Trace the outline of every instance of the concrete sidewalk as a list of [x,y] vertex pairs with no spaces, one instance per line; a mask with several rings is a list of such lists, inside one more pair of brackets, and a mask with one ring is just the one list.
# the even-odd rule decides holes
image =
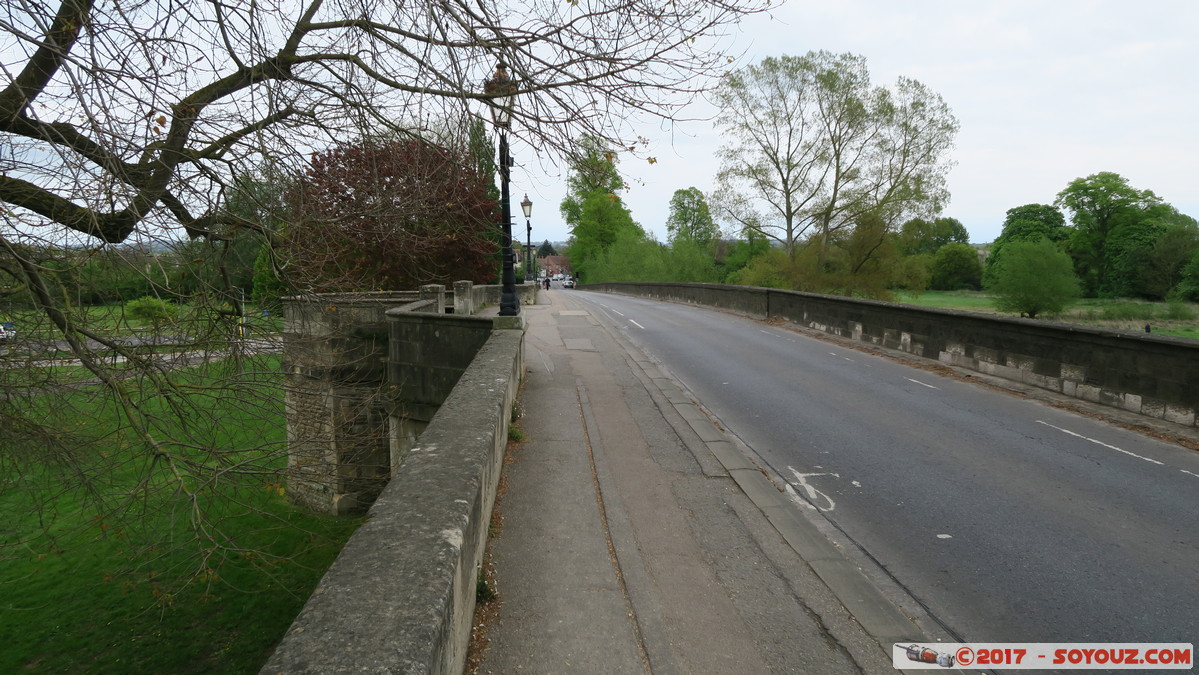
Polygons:
[[540,292],[538,304],[522,307],[527,319],[526,354],[527,379],[520,401],[526,438],[507,467],[507,490],[499,507],[504,523],[492,550],[501,608],[487,632],[489,642],[479,673],[891,673],[890,642],[927,639],[766,478],[665,372],[649,361],[615,329],[599,322],[571,290]]

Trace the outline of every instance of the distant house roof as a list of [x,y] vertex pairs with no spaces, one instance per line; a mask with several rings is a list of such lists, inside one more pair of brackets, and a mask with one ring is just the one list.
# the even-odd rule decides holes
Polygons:
[[542,267],[548,270],[552,273],[562,272],[571,270],[570,259],[566,256],[545,256],[542,260]]

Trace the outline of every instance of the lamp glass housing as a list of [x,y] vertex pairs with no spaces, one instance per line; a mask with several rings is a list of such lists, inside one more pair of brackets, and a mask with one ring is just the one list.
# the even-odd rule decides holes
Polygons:
[[510,126],[512,116],[511,109],[512,102],[514,97],[510,96],[505,96],[495,99],[498,105],[492,107],[491,112],[492,118],[495,126],[499,128],[506,129]]
[[512,117],[512,110],[515,103],[515,96],[516,88],[515,83],[508,74],[506,65],[502,61],[497,64],[497,68],[492,78],[486,81],[484,85],[484,92],[492,96],[491,116],[496,127],[506,129],[510,124]]

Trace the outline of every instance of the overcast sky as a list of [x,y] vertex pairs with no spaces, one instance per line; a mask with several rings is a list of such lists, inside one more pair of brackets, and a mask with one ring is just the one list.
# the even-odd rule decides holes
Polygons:
[[[787,0],[776,12],[747,20],[734,45],[745,52],[743,63],[755,63],[765,56],[802,55],[814,49],[865,56],[874,83],[890,85],[900,75],[918,79],[942,96],[961,123],[948,182],[952,198],[943,215],[960,219],[976,244],[998,237],[1007,209],[1030,203],[1049,203],[1071,180],[1107,170],[1120,174],[1138,189],[1149,189],[1187,215],[1199,218],[1199,0],[1084,1],[1080,0],[835,0]],[[689,122],[671,134],[651,128],[644,132],[654,143],[655,164],[627,157],[619,165],[632,187],[623,197],[635,220],[665,242],[668,204],[675,190],[694,186],[709,194],[717,165],[712,152],[721,144],[710,122]],[[534,203],[532,240],[566,241],[570,233],[557,208],[566,194],[560,176],[547,176],[534,160],[513,172],[513,202],[527,192]],[[685,113],[688,117],[711,114],[698,107]],[[518,207],[515,232],[525,233]]]

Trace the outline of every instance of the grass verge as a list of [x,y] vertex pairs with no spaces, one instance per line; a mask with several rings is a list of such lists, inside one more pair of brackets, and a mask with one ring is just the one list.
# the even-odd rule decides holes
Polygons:
[[[257,673],[359,521],[313,515],[288,504],[280,471],[286,466],[281,382],[277,358],[257,362],[257,372],[228,373],[215,366],[183,372],[168,396],[160,389],[133,392],[142,419],[164,443],[150,448],[131,430],[130,412],[94,388],[27,398],[31,416],[43,412],[55,423],[46,432],[49,449],[56,434],[73,450],[68,454],[4,447],[0,501],[0,672],[177,673]],[[52,414],[65,405],[66,414]]]
[[[1199,339],[1199,308],[1194,303],[1137,301],[1124,299],[1082,299],[1060,315],[1044,317],[1050,320],[1126,330],[1142,331],[1147,323],[1153,333],[1195,339]],[[973,291],[929,291],[916,295],[903,295],[898,299],[901,303],[919,306],[999,314],[994,305],[994,298],[985,292]]]

